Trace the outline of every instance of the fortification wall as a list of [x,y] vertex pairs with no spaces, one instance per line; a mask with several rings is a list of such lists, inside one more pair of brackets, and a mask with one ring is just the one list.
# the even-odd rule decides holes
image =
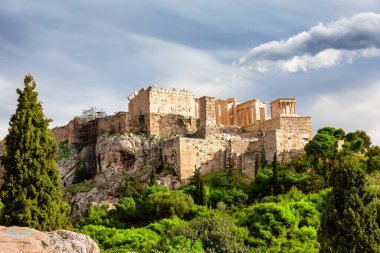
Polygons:
[[119,112],[114,115],[98,119],[97,128],[98,134],[101,134],[107,132],[115,132],[119,133],[132,132],[139,132],[143,131],[142,127],[144,127],[140,124],[139,117],[139,116],[132,113],[126,112]]
[[277,117],[279,118],[275,118],[262,122],[258,122],[249,126],[243,128],[245,132],[260,132],[258,131],[267,132],[273,130],[283,130],[288,132],[301,133],[305,134],[308,133],[312,137],[311,117]]
[[219,171],[225,167],[228,158],[226,152],[228,146],[231,145],[232,157],[232,162],[240,172],[241,171],[250,177],[254,176],[255,159],[257,154],[262,154],[251,148],[256,146],[252,144],[258,140],[236,139],[232,140],[202,139],[188,138],[182,137],[178,137],[169,141],[164,145],[163,152],[163,156],[164,166],[172,168],[174,169],[182,182],[186,182],[189,178],[193,176],[195,168],[200,168],[203,175],[214,172]]
[[148,89],[143,88],[138,91],[134,92],[133,94],[128,97],[129,101],[128,106],[128,111],[136,115],[144,115],[149,113],[150,111],[149,104],[150,106],[149,93]]
[[215,97],[201,97],[199,100],[199,124],[198,133],[199,137],[206,139],[210,139],[214,138],[219,135],[220,131],[219,132],[219,128],[216,123]]
[[227,143],[222,140],[208,140],[202,139],[182,138],[178,138],[180,150],[179,158],[180,164],[180,172],[179,176],[181,180],[185,180],[191,177],[194,173],[195,167],[200,168],[202,174],[206,174],[211,172],[220,171],[225,165],[225,151]]
[[136,93],[132,94],[129,98],[129,111],[138,115],[146,115],[150,113],[165,114],[174,114],[181,115],[187,117],[196,117],[196,104],[195,99],[193,93],[187,90],[171,89],[159,88],[155,86],[150,86],[146,89],[142,89]]
[[70,144],[74,142],[75,135],[74,134],[74,120],[76,119],[72,119],[67,125],[59,127],[54,127],[56,128],[51,129],[51,131],[57,143],[59,143],[65,140],[68,140]]

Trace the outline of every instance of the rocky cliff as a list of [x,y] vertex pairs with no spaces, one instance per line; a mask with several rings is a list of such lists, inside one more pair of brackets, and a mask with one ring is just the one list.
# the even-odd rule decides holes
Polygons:
[[96,243],[91,238],[86,235],[64,230],[59,230],[45,233],[26,227],[6,227],[0,226],[0,253],[13,253],[17,252],[30,253],[40,253],[44,252],[49,253],[70,253],[74,252],[83,253],[101,253]]
[[[78,148],[59,145],[66,150],[61,154],[61,158],[58,162],[65,197],[68,201],[72,208],[72,212],[71,216],[73,221],[78,220],[84,213],[86,209],[90,206],[105,202],[112,205],[123,195],[123,189],[127,178],[132,178],[144,184],[148,183],[152,174],[155,173],[159,175],[157,183],[172,188],[178,188],[180,183],[175,176],[165,172],[162,161],[162,150],[163,139],[134,134],[125,134],[107,135],[98,136],[94,149],[89,145]],[[89,167],[89,163],[91,156],[96,170],[92,178],[82,181],[78,172]]]

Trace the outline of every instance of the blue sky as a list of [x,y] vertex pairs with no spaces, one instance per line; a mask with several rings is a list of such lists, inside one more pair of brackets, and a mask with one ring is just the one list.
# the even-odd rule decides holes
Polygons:
[[5,137],[10,116],[15,110],[17,97],[15,89],[23,86],[23,77],[28,73],[33,75],[38,85],[38,90],[46,115],[54,120],[52,126],[63,125],[85,108],[92,106],[103,108],[109,114],[127,110],[127,96],[134,91],[152,84],[164,87],[190,88],[197,96],[207,95],[219,98],[235,97],[242,102],[251,98],[258,98],[268,102],[278,97],[297,97],[298,114],[312,116],[314,130],[326,125],[340,127],[348,131],[363,129],[371,135],[374,143],[380,146],[380,2],[375,0],[297,1],[263,1],[215,1],[182,1],[70,0],[65,1],[47,0],[0,0],[0,138]]

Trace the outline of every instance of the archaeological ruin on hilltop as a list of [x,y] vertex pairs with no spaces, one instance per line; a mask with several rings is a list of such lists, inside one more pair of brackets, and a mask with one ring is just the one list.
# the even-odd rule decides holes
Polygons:
[[[100,164],[99,154],[95,153],[98,138],[106,133],[143,133],[150,138],[159,137],[161,141],[160,148],[161,163],[163,167],[172,169],[182,182],[192,176],[195,168],[200,167],[203,174],[220,170],[225,167],[227,163],[232,162],[237,168],[249,176],[253,174],[256,161],[264,159],[270,163],[276,152],[278,161],[287,161],[303,152],[304,145],[312,138],[311,117],[296,115],[296,98],[279,98],[269,103],[254,99],[240,103],[235,98],[221,99],[206,96],[197,98],[191,91],[185,90],[159,88],[155,86],[149,86],[133,93],[128,97],[129,103],[129,111],[117,113],[111,116],[106,116],[103,112],[92,109],[87,111],[80,117],[76,117],[67,125],[52,130],[58,142],[65,140],[74,145],[87,145],[93,148],[93,155],[86,166],[96,174],[104,165]],[[134,155],[126,152],[123,159],[126,172],[134,164],[137,159]]]

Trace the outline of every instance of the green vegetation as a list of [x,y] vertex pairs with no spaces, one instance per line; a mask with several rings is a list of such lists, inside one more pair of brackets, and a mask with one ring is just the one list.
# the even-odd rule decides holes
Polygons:
[[[346,134],[344,130],[324,126],[305,147],[305,155],[285,164],[278,163],[276,152],[270,166],[256,154],[254,169],[255,180],[249,179],[238,171],[232,161],[231,149],[227,148],[227,166],[219,172],[203,176],[197,167],[189,185],[175,191],[156,185],[155,170],[147,165],[145,171],[150,177],[150,186],[144,186],[134,177],[122,175],[118,192],[122,196],[114,207],[98,206],[88,209],[85,216],[75,224],[75,229],[92,237],[99,245],[103,252],[319,252],[380,252],[380,240],[380,147],[371,146],[371,140],[365,131],[359,130]],[[36,86],[31,76],[26,76],[24,91],[18,90],[19,98],[16,113],[11,117],[9,134],[6,138],[7,147],[1,159],[5,171],[1,190],[0,215],[2,224],[9,225],[29,226],[41,230],[50,230],[65,227],[68,223],[67,214],[70,208],[62,201],[59,178],[55,163],[57,147],[47,127],[50,121],[44,117],[41,105],[34,90]],[[66,188],[68,192],[88,191],[95,187],[103,186],[87,183],[78,183]],[[66,140],[58,145],[58,159],[65,159],[70,156],[72,151]],[[85,176],[80,170],[76,176],[78,180]]]
[[69,158],[71,155],[72,149],[69,147],[68,140],[64,140],[58,144],[58,160],[63,160]]
[[361,164],[358,157],[354,155],[342,154],[336,160],[332,169],[331,178],[332,190],[326,197],[326,210],[323,215],[320,237],[321,244],[323,252],[377,252],[379,240],[380,231],[376,222],[377,215],[375,206],[373,202],[374,196],[367,188],[364,170],[361,169]]
[[[307,146],[305,155],[286,164],[280,164],[274,161],[271,166],[264,166],[262,161],[255,165],[255,180],[250,180],[236,170],[231,162],[223,171],[202,176],[197,168],[190,183],[178,190],[171,190],[153,185],[144,187],[133,178],[126,178],[123,190],[124,196],[111,211],[107,206],[90,208],[87,213],[76,225],[77,230],[89,235],[98,242],[103,252],[122,252],[127,251],[150,252],[376,252],[379,247],[379,227],[380,219],[377,214],[380,209],[380,168],[376,162],[380,157],[380,147],[370,146],[370,139],[363,130],[347,134],[341,129],[327,127],[319,130],[317,134]],[[338,149],[339,140],[344,141]],[[258,156],[255,161],[260,161]]]
[[68,224],[67,214],[70,208],[61,200],[61,190],[59,174],[55,163],[57,148],[53,137],[48,129],[49,120],[44,116],[42,106],[37,97],[36,86],[32,76],[27,75],[24,80],[24,90],[16,89],[19,95],[17,108],[10,120],[10,124],[9,133],[6,137],[6,149],[1,160],[5,169],[3,178],[4,182],[1,189],[1,199],[4,205],[1,217],[2,223],[8,226],[13,225],[30,227],[44,231],[58,229],[64,227]]

